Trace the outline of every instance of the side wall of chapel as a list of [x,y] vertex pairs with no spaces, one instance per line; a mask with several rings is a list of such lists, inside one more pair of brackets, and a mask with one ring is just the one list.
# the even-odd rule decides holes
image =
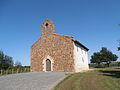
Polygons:
[[74,58],[75,68],[75,72],[79,72],[89,70],[88,61],[88,55],[87,50],[82,47],[76,43],[73,43],[74,47]]

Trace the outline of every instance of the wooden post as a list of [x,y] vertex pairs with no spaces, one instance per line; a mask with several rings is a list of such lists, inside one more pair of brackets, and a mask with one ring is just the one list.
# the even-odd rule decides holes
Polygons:
[[8,70],[5,71],[6,75],[8,74]]
[[24,72],[26,72],[26,68],[24,68]]
[[22,73],[22,69],[20,69],[20,73]]
[[17,72],[18,74],[18,70],[17,68]]
[[1,76],[2,74],[2,68],[1,70]]
[[14,71],[12,68],[12,73],[13,75]]

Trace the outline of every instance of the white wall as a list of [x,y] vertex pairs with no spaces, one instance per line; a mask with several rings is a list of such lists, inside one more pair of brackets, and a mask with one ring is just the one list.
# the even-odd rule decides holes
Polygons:
[[88,63],[88,55],[87,50],[86,50],[82,47],[79,45],[75,43],[73,43],[74,47],[74,52],[73,50],[74,54],[74,62],[75,66],[74,64],[75,72],[80,72],[86,70],[90,69],[89,68]]

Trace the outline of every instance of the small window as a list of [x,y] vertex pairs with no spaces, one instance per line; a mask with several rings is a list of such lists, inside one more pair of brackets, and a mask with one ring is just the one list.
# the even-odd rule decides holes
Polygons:
[[46,30],[48,30],[48,25],[50,24],[46,23],[45,27],[46,25]]
[[79,51],[77,46],[77,53]]
[[82,62],[84,63],[84,58],[82,58]]
[[82,54],[83,54],[83,50],[81,49]]

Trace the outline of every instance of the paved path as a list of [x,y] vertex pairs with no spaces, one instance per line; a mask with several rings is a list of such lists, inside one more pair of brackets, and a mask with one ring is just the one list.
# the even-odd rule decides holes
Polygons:
[[4,76],[0,76],[0,90],[49,90],[56,84],[61,80],[64,78],[66,73],[64,72],[31,72],[29,73],[15,74]]

